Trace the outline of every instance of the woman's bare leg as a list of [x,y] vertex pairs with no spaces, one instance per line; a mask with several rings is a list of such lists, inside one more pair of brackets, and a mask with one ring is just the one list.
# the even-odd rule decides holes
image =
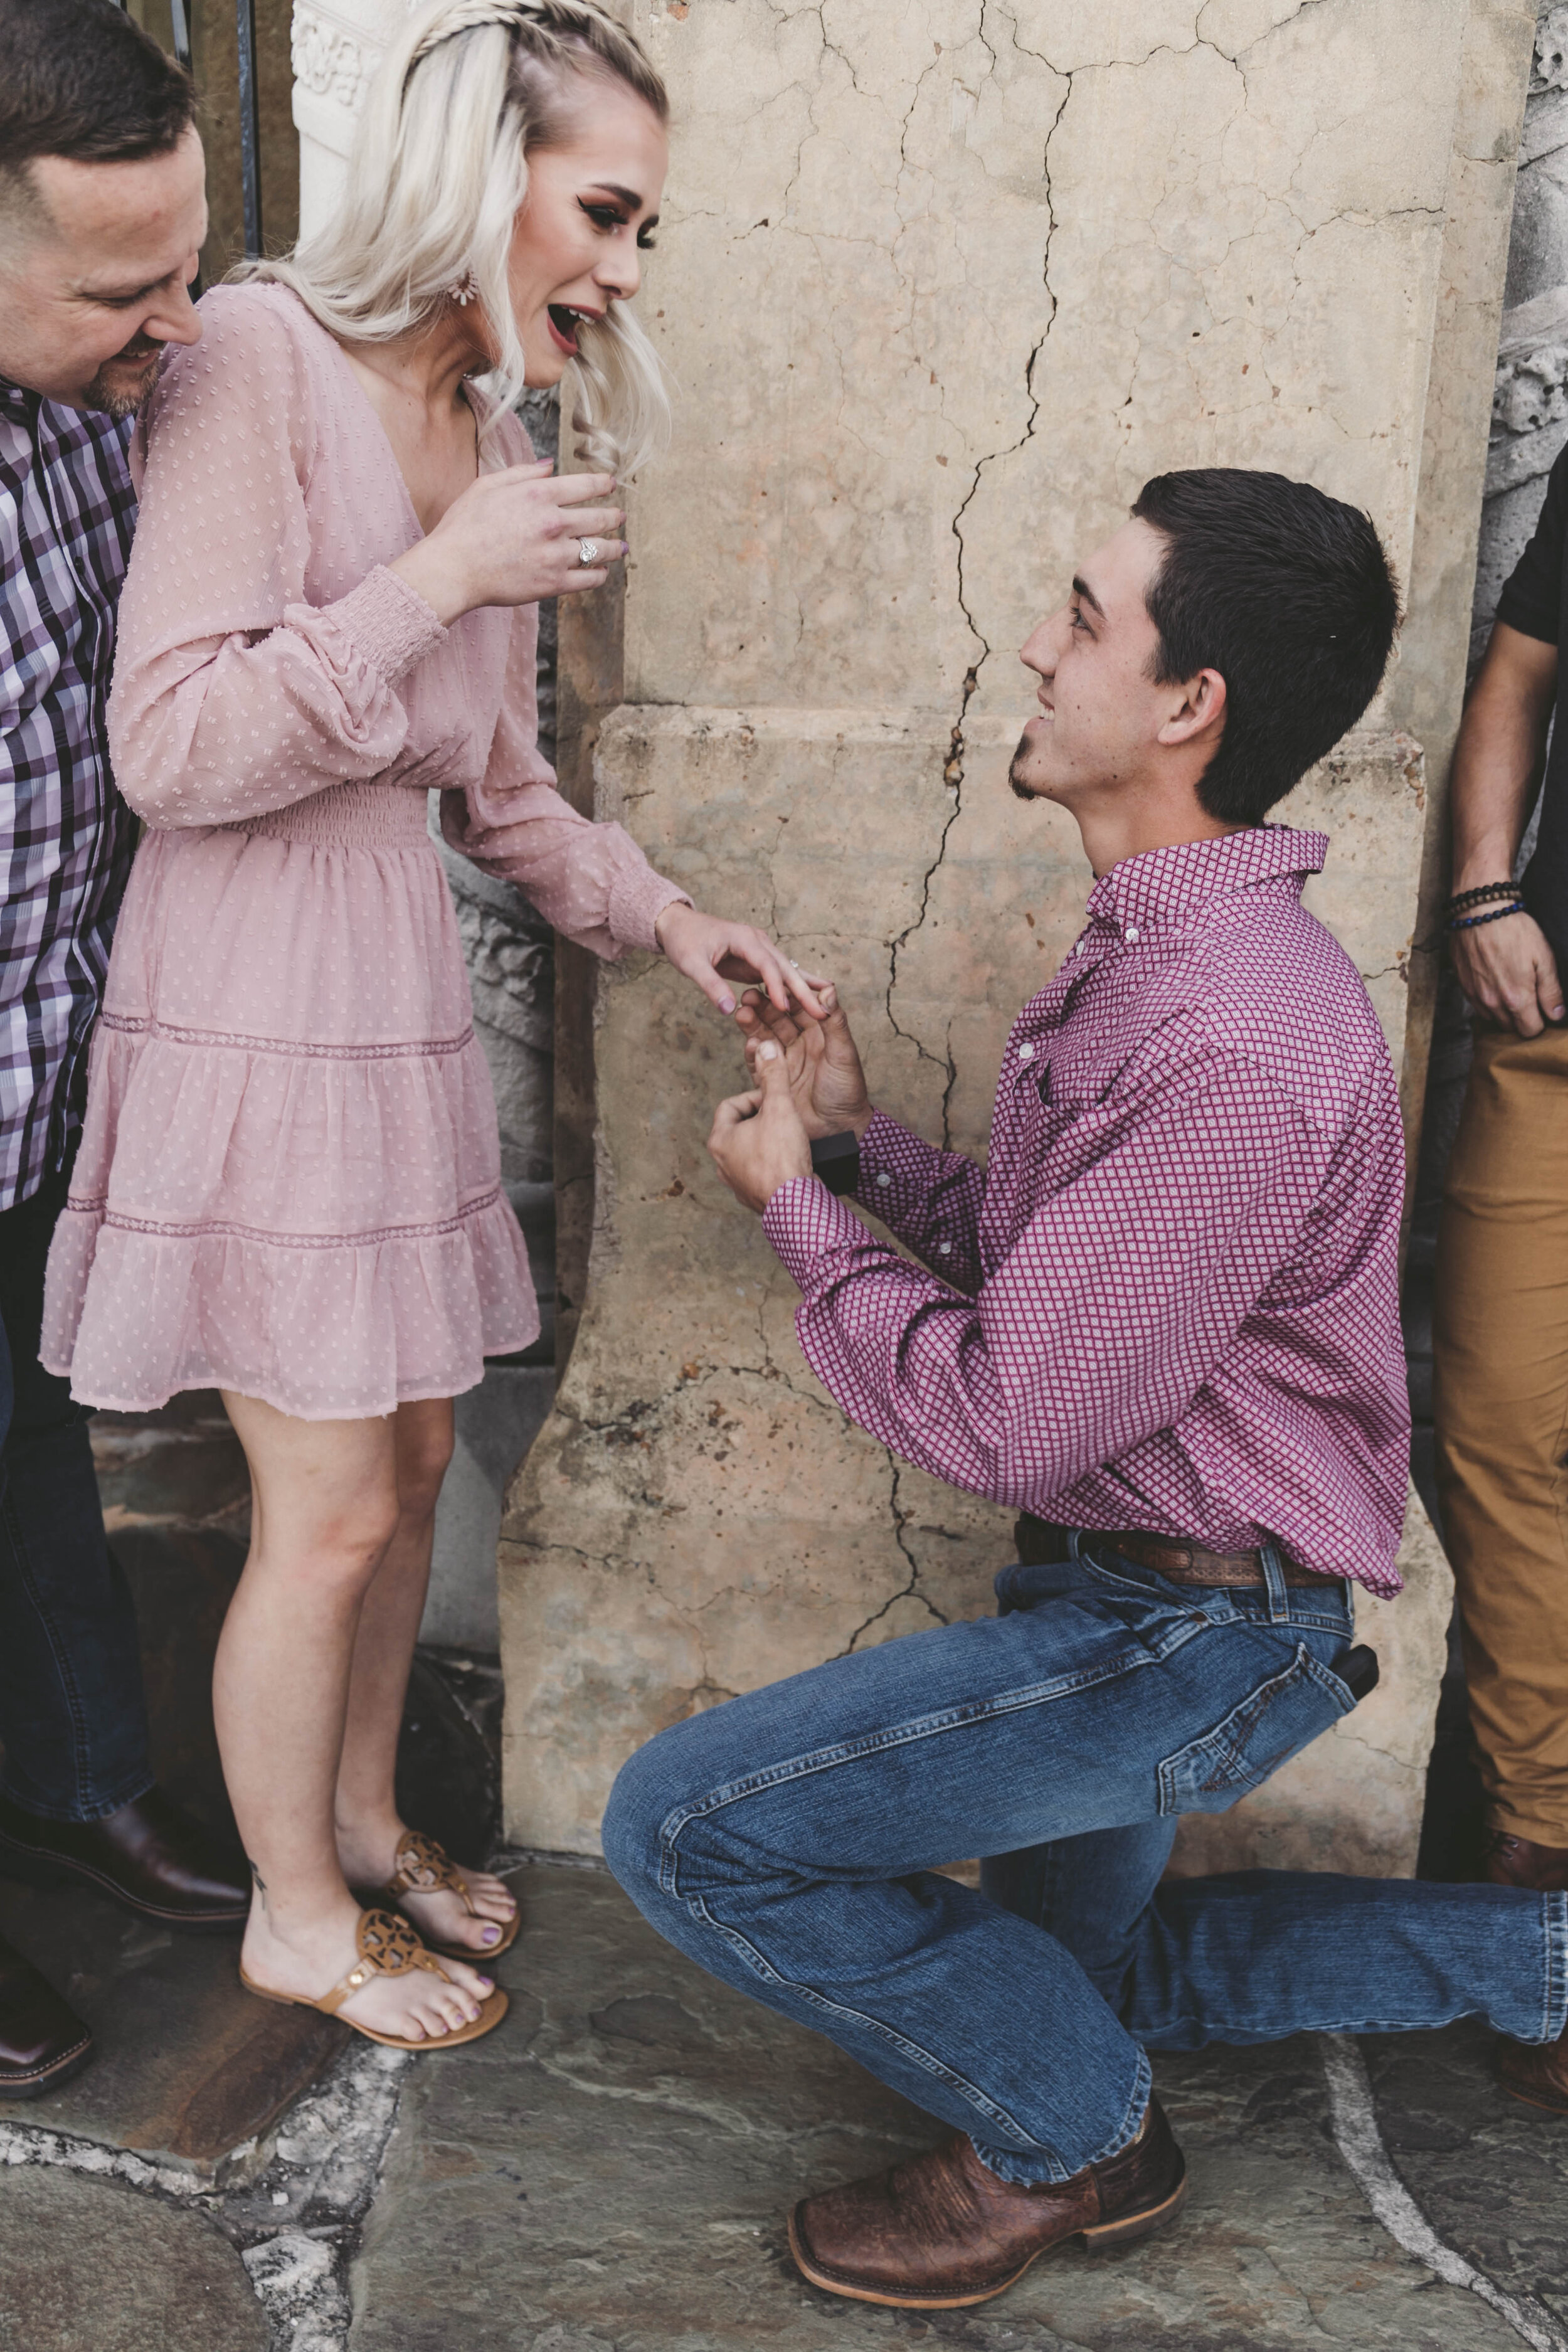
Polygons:
[[[302,1423],[252,1399],[225,1393],[226,1407],[247,1454],[254,1491],[250,1553],[223,1630],[214,1675],[215,1716],[228,1790],[257,1885],[242,1956],[247,1974],[266,1989],[319,1999],[353,1965],[359,1908],[344,1881],[334,1842],[333,1798],[341,1759],[353,1653],[363,1598],[396,1528],[397,1509],[394,1434],[391,1420]],[[450,1984],[428,1971],[376,1979],[343,2005],[344,2017],[391,2033],[435,2039],[475,2015],[488,1981],[460,1963],[449,1962]]]
[[[396,1528],[365,1594],[354,1645],[344,1738],[336,1793],[337,1845],[342,1871],[353,1885],[381,1885],[391,1877],[405,1829],[395,1807],[395,1788],[396,1749],[408,1676],[428,1586],[436,1505],[453,1444],[452,1406],[448,1399],[404,1404],[393,1417],[398,1513]],[[495,1942],[516,1908],[513,1898],[499,1879],[461,1865],[479,1918],[453,1893],[402,1899],[418,1929],[441,1943],[468,1945],[482,1958],[485,1942]]]

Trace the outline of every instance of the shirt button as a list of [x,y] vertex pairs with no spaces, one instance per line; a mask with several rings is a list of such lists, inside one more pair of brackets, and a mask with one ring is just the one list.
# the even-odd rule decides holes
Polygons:
[[1125,940],[1128,944],[1137,944],[1141,936],[1138,929],[1134,927],[1129,927],[1124,933]]
[[876,1177],[876,1182],[879,1188],[885,1189],[889,1188],[891,1181],[890,1174],[885,1171],[879,1171]]
[[1026,1040],[1019,1045],[1017,1050],[1019,1061],[1027,1062],[1033,1059],[1036,1048],[1032,1043]]
[[938,1244],[939,1254],[945,1255],[951,1255],[952,1244],[944,1240]]

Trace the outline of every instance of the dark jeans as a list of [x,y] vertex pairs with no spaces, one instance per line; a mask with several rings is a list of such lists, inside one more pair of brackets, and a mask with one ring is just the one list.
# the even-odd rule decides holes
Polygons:
[[72,1401],[67,1381],[47,1374],[37,1361],[45,1265],[53,1228],[67,1198],[68,1172],[59,1172],[23,1202],[0,1213],[0,1738],[5,1751],[0,1786],[16,1804],[37,1815],[69,1821],[96,1820],[145,1792],[153,1781],[133,1603],[124,1575],[107,1547],[87,1427],[88,1411]]
[[[1151,2093],[1147,2049],[1269,2042],[1306,2029],[1384,2032],[1479,2015],[1524,2042],[1555,2038],[1568,2018],[1568,1895],[1258,1870],[1160,1883],[1180,1814],[1226,1809],[1351,1709],[1352,1696],[1332,1669],[1352,1630],[1346,1586],[1288,1587],[1271,1552],[1268,1591],[1178,1588],[1105,1549],[1094,1557],[1073,1538],[1070,1559],[1007,1569],[998,1580],[1001,1616],[894,1639],[729,1702],[662,1732],[622,1769],[603,1826],[606,1860],[654,1927],[712,1974],[823,2032],[906,2097],[972,2136],[984,2162],[1010,2181],[1061,2180],[1127,2144]],[[975,1853],[986,1858],[978,1893],[931,1867]]]

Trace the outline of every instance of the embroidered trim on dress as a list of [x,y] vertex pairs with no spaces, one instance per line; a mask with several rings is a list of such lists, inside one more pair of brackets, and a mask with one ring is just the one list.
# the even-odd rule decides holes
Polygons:
[[233,1033],[215,1032],[168,1025],[151,1016],[121,1016],[104,1012],[99,1017],[104,1028],[180,1044],[301,1057],[358,1061],[445,1055],[461,1052],[474,1041],[471,1024],[455,1038],[363,1045],[338,1045],[250,1037]]
[[98,1216],[108,1228],[171,1239],[237,1238],[272,1246],[304,1249],[342,1249],[371,1246],[392,1241],[436,1238],[459,1232],[467,1222],[501,1202],[502,1194],[498,1185],[447,1220],[336,1235],[283,1234],[221,1220],[186,1223],[172,1223],[130,1217],[110,1211],[106,1201],[68,1200],[68,1213]]

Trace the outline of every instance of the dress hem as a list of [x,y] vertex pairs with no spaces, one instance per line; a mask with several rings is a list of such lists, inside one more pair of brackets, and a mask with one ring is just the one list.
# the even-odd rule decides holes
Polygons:
[[[456,1385],[416,1385],[381,1410],[370,1412],[327,1409],[300,1410],[297,1403],[210,1370],[200,1377],[182,1378],[163,1393],[131,1399],[83,1395],[71,1386],[72,1400],[93,1410],[141,1414],[162,1410],[176,1395],[210,1390],[226,1391],[266,1404],[289,1418],[309,1423],[388,1418],[402,1404],[451,1398],[469,1392],[482,1383],[486,1366],[482,1359],[478,1373]],[[489,1350],[497,1355],[517,1352],[538,1336],[536,1332]],[[56,1378],[70,1379],[70,1366],[40,1358],[43,1369]]]

